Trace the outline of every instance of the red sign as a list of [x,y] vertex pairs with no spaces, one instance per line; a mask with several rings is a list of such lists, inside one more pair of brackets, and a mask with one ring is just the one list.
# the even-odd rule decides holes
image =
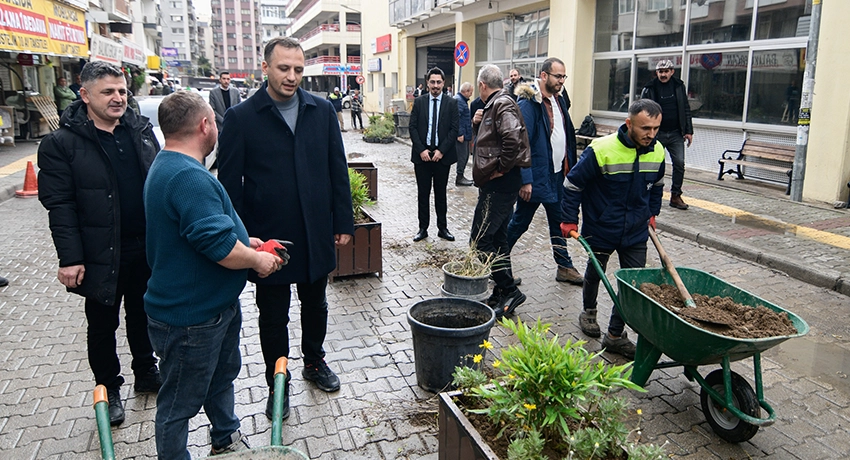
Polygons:
[[356,77],[356,81],[357,83],[362,85],[365,81],[365,77],[363,75],[359,75]]
[[461,67],[465,66],[469,61],[470,56],[469,53],[469,47],[465,42],[461,41],[456,45],[454,52],[454,59],[457,64]]
[[392,38],[390,34],[380,36],[375,39],[375,48],[372,53],[377,53],[390,52],[391,50]]

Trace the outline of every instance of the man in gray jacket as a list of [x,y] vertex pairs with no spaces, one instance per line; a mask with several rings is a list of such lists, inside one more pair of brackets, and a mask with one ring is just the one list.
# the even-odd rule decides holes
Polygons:
[[217,128],[221,130],[225,112],[231,107],[241,103],[241,97],[238,90],[230,86],[231,78],[229,72],[222,72],[219,77],[220,85],[210,91],[209,102],[215,113]]

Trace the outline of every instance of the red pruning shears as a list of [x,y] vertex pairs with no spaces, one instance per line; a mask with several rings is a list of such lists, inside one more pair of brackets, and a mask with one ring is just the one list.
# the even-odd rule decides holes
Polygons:
[[277,256],[282,260],[282,265],[286,265],[290,258],[290,256],[286,247],[294,244],[290,241],[284,240],[270,239],[265,242],[255,250],[262,252],[267,252]]

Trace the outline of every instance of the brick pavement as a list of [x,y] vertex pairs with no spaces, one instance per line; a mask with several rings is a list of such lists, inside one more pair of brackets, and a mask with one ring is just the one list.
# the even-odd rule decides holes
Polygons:
[[[415,185],[407,145],[364,145],[353,132],[345,135],[348,152],[360,152],[379,166],[380,196],[371,213],[383,222],[384,278],[370,276],[338,279],[329,288],[331,317],[326,347],[330,364],[344,381],[340,393],[324,394],[300,378],[298,308],[293,309],[292,416],[284,424],[284,441],[319,459],[436,459],[435,399],[415,385],[411,337],[404,313],[414,302],[440,294],[440,269],[427,264],[430,249],[461,247],[467,239],[477,190],[449,185],[450,228],[459,241],[450,243],[433,238],[413,245],[411,239],[416,230]],[[664,444],[675,458],[712,459],[780,458],[818,459],[847,457],[850,392],[848,360],[847,296],[802,282],[783,273],[668,233],[660,232],[666,249],[679,265],[703,269],[801,315],[813,328],[807,337],[791,341],[764,353],[765,396],[778,412],[777,424],[764,428],[749,442],[731,446],[714,435],[702,417],[697,390],[675,369],[655,372],[644,393],[630,396],[643,413],[642,430],[645,439]],[[56,263],[43,209],[37,201],[16,199],[0,203],[0,269],[12,282],[0,291],[0,370],[0,457],[14,459],[99,459],[91,393],[92,380],[85,353],[85,331],[81,298],[65,293],[55,279]],[[545,232],[545,215],[541,212],[516,248],[513,260],[529,299],[517,312],[523,320],[544,319],[558,335],[581,338],[576,319],[580,306],[580,288],[554,282],[554,265]],[[236,383],[237,407],[243,430],[255,446],[268,444],[271,428],[263,413],[266,396],[252,285],[242,294],[244,317],[242,343],[243,369]],[[126,398],[127,421],[113,433],[118,458],[155,458],[153,427],[155,397],[133,394],[131,372],[121,394]],[[203,457],[209,450],[208,420],[202,415],[191,421],[190,448],[193,457]],[[691,225],[710,224],[702,211],[681,213],[666,207],[658,223],[672,215],[678,223],[693,214]],[[498,349],[512,341],[499,326],[490,333]],[[119,342],[124,371],[129,374],[129,351],[123,338]],[[577,266],[583,267],[587,259],[572,242],[569,247]],[[751,380],[752,370],[748,362],[737,362],[732,367]],[[829,220],[815,211],[799,223]],[[602,322],[610,309],[610,301],[601,300]],[[703,193],[722,199],[723,190],[707,190]],[[601,345],[593,338],[586,345],[596,351]],[[655,255],[650,253],[650,265],[660,265]],[[744,208],[749,197],[733,203]]]

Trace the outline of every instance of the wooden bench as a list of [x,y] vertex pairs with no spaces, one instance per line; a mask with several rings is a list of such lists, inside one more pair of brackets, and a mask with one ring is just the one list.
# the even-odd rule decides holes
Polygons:
[[587,146],[592,140],[596,138],[605,136],[617,132],[620,126],[607,125],[601,124],[596,124],[597,136],[587,136],[576,134],[577,148],[583,148]]
[[[742,167],[754,168],[787,174],[786,194],[790,194],[792,170],[796,146],[746,140],[740,150],[725,150],[718,162],[720,166],[718,180],[722,180],[725,174],[737,173],[737,179],[744,179]],[[769,160],[780,165],[756,161],[754,159]],[[735,165],[735,168],[725,169],[727,165]],[[734,158],[731,154],[738,154]]]

